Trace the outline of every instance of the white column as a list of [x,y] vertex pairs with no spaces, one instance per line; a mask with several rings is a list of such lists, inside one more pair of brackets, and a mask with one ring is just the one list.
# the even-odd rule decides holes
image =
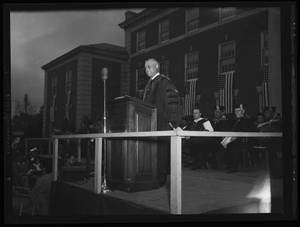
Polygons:
[[181,197],[182,197],[181,193],[182,187],[181,182],[182,184],[181,167],[181,148],[182,138],[179,136],[171,136],[171,194],[171,200],[170,198],[171,204],[171,214],[181,214],[182,210],[181,205]]
[[102,177],[101,173],[102,171],[102,138],[96,138],[95,141],[95,162],[94,187],[94,193],[99,194],[101,193]]

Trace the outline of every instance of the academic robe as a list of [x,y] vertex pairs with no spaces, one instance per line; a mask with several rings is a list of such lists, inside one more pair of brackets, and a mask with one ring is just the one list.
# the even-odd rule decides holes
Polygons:
[[[230,173],[231,172],[237,172],[238,170],[239,157],[243,147],[245,144],[245,138],[241,137],[235,137],[238,138],[227,145],[228,165]],[[255,127],[254,123],[252,119],[246,116],[244,116],[240,118],[235,118],[230,121],[228,127],[229,131],[238,132],[253,132],[255,131]]]
[[[201,168],[205,168],[206,166],[207,157],[210,150],[211,141],[211,137],[191,137],[185,141],[183,145],[183,149],[189,149],[190,155],[190,156],[194,158],[194,165],[197,165],[203,167]],[[205,129],[204,125],[203,124],[208,121],[207,119],[203,118],[196,122],[194,121],[189,123],[185,130],[198,131],[204,131]]]
[[[212,168],[216,170],[221,170],[226,166],[227,160],[226,152],[225,148],[221,145],[222,137],[214,137],[212,138],[211,155],[211,160]],[[228,131],[228,125],[229,121],[230,120],[221,118],[222,119],[215,119],[217,118],[210,120],[212,126],[215,132],[216,131]]]
[[[169,130],[173,129],[169,126],[169,122],[176,128],[181,122],[183,115],[183,110],[181,100],[178,92],[175,86],[169,78],[161,74],[160,74],[153,79],[154,80],[149,80],[144,90],[143,95],[143,100],[153,104],[157,107],[157,131]],[[170,139],[168,138],[160,137],[158,140],[157,165],[158,178],[162,185],[166,182],[166,175],[170,175]]]

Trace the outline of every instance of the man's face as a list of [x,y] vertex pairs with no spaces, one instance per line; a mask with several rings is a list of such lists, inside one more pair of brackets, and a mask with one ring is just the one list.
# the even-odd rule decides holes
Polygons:
[[263,116],[259,116],[261,115],[257,116],[257,122],[260,123],[264,122],[264,120]]
[[235,114],[237,118],[241,118],[243,115],[245,111],[243,109],[237,108],[235,110]]
[[196,119],[200,118],[200,114],[201,116],[200,110],[196,109],[194,110],[193,111],[193,115],[194,119]]
[[272,112],[269,110],[268,110],[266,111],[265,111],[264,115],[266,120],[267,118],[269,120],[272,116]]
[[222,117],[223,112],[219,110],[215,110],[214,113],[215,118],[219,119],[220,118]]
[[147,61],[145,63],[145,70],[147,75],[151,78],[156,75],[157,71],[157,66],[155,62],[151,60]]
[[71,156],[68,160],[68,164],[73,165],[74,165],[75,161],[76,161],[74,156]]

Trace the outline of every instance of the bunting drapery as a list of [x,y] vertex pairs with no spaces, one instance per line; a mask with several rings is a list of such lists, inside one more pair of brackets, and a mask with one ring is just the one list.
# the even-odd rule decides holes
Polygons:
[[225,113],[232,113],[233,99],[233,84],[234,72],[229,72],[229,73],[218,75],[218,79],[219,95],[219,105],[225,107]]
[[264,108],[269,106],[269,96],[268,79],[268,66],[262,66],[260,67],[260,71],[262,78],[262,109],[264,109]]
[[189,116],[187,115],[192,115],[193,111],[193,110],[195,107],[196,91],[197,79],[195,79],[191,80],[185,81],[184,86],[185,94],[184,111],[184,115]]

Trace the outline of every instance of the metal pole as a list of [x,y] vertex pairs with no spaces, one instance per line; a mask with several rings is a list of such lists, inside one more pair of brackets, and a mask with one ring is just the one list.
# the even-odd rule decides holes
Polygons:
[[[103,68],[102,71],[102,77],[104,84],[104,100],[103,107],[104,105],[103,115],[103,119],[104,123],[103,128],[103,133],[105,134],[107,129],[106,128],[107,124],[106,126],[106,81],[108,73],[108,72],[107,68]],[[112,192],[107,188],[106,179],[106,170],[107,154],[106,143],[106,139],[104,139],[104,150],[103,148],[104,154],[104,160],[103,164],[104,170],[103,176],[102,193]]]

